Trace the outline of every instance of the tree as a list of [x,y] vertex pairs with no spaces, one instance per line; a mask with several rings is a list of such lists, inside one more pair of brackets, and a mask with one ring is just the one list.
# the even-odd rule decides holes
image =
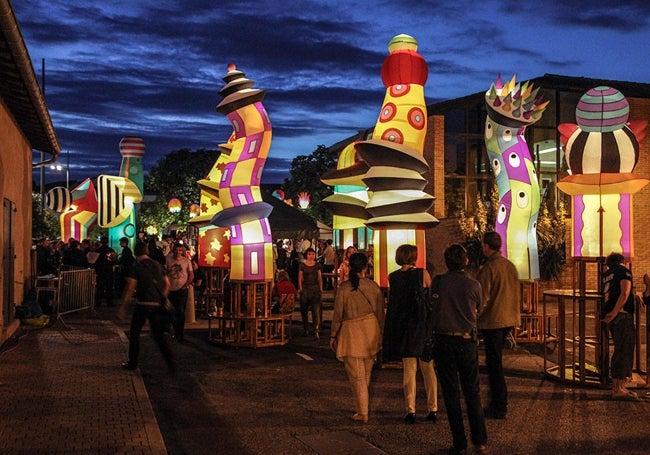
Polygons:
[[[144,182],[145,194],[156,194],[156,200],[151,203],[143,203],[141,209],[138,213],[138,227],[143,228],[154,226],[160,231],[171,223],[186,224],[189,219],[189,206],[194,203],[198,204],[200,191],[197,181],[205,177],[213,166],[218,157],[220,152],[216,150],[201,149],[193,152],[187,148],[171,152],[158,161],[157,165],[151,169]],[[168,201],[175,197],[182,202],[181,212],[172,214],[167,207]]]
[[316,150],[309,155],[300,155],[293,159],[291,165],[290,178],[286,179],[282,186],[287,199],[292,199],[296,207],[299,193],[305,192],[310,195],[310,207],[303,211],[314,219],[331,226],[332,222],[332,214],[324,208],[320,201],[333,193],[333,188],[324,184],[320,180],[320,176],[325,172],[337,166],[338,153],[323,145],[319,145]]
[[566,230],[566,226],[565,219],[567,215],[564,203],[560,197],[556,208],[553,208],[548,199],[544,200],[539,214],[537,226],[537,237],[539,254],[540,270],[540,277],[542,281],[549,281],[553,280],[558,281],[566,264],[566,244],[565,240]]
[[59,238],[61,234],[61,230],[59,220],[59,214],[52,211],[43,209],[42,196],[38,193],[32,192],[32,238],[40,238],[47,237],[52,239]]

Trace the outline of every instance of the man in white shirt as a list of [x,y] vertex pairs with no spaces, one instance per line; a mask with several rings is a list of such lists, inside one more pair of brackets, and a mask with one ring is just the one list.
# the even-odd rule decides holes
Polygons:
[[[332,273],[338,269],[338,259],[336,253],[333,248],[331,239],[326,240],[328,241],[323,241],[324,248],[322,254],[323,258],[323,262],[322,273]],[[324,282],[324,286],[325,290],[333,290],[333,282],[332,277],[327,276]]]

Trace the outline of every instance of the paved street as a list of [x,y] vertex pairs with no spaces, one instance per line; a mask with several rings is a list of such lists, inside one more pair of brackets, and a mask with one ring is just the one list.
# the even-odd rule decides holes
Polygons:
[[[0,352],[0,410],[10,418],[0,422],[2,454],[69,453],[269,454],[441,454],[452,443],[441,399],[438,424],[426,423],[423,386],[418,389],[418,422],[411,426],[404,425],[400,368],[384,368],[373,372],[370,422],[365,425],[348,419],[353,410],[351,394],[343,367],[326,346],[330,325],[326,323],[321,341],[295,336],[287,346],[257,349],[214,346],[207,341],[206,320],[188,325],[185,345],[173,344],[181,368],[175,377],[170,377],[150,336],[142,335],[142,362],[135,372],[122,371],[118,365],[125,357],[127,324],[115,320],[115,308],[100,308],[96,316],[83,313],[69,315],[49,328],[29,331]],[[617,402],[609,400],[607,389],[576,388],[544,378],[539,346],[519,346],[505,355],[510,395],[510,410],[507,420],[488,420],[489,445],[494,454],[647,454],[650,446],[650,402]],[[487,396],[486,376],[481,374],[483,393]],[[294,321],[294,335],[302,332]]]

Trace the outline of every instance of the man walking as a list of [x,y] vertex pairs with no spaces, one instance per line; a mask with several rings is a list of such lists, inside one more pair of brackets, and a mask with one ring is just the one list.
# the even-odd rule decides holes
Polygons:
[[118,319],[125,320],[127,307],[135,292],[137,301],[133,312],[129,334],[129,360],[121,365],[124,369],[131,370],[137,368],[139,356],[139,341],[142,328],[147,319],[151,328],[152,335],[162,354],[170,371],[175,372],[175,364],[169,344],[163,333],[168,324],[169,315],[161,304],[163,296],[167,294],[169,287],[169,280],[163,274],[162,266],[148,257],[147,246],[144,242],[138,242],[135,247],[136,262],[132,264],[127,274],[122,303],[117,313]]
[[191,262],[185,255],[185,246],[181,243],[175,243],[171,254],[166,257],[166,264],[165,269],[170,282],[170,286],[169,299],[173,305],[174,309],[174,319],[173,323],[174,333],[174,339],[180,343],[184,341],[184,335],[185,313],[188,295],[188,289],[194,280],[194,274]]
[[464,271],[468,262],[467,253],[461,245],[453,244],[445,250],[444,257],[448,272],[435,278],[439,285],[435,288],[445,290],[432,295],[432,309],[431,320],[435,338],[434,349],[434,358],[439,381],[442,391],[453,440],[453,445],[449,453],[456,454],[465,453],[467,445],[459,392],[459,382],[464,395],[470,429],[471,439],[477,454],[488,454],[486,424],[481,404],[478,365],[477,311],[481,303],[481,285]]
[[507,412],[507,389],[502,362],[502,352],[506,337],[511,330],[520,323],[520,284],[516,266],[501,254],[502,239],[497,232],[486,232],[483,237],[483,252],[487,259],[486,263],[479,272],[477,278],[482,288],[482,305],[479,309],[478,320],[478,328],[485,344],[486,362],[490,389],[489,402],[485,412],[486,418],[505,419]]

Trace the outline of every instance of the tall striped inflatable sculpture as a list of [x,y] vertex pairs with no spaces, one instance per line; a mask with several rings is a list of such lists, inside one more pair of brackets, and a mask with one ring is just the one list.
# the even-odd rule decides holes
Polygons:
[[516,265],[520,280],[539,280],[539,264],[536,229],[541,197],[538,179],[528,146],[524,138],[525,128],[539,120],[549,101],[543,102],[541,96],[537,96],[538,89],[533,89],[533,85],[526,82],[523,86],[517,83],[515,76],[504,85],[499,76],[496,82],[491,85],[485,96],[487,114],[484,137],[487,151],[496,180],[499,194],[499,204],[495,229],[502,238],[502,254]]
[[267,281],[273,279],[273,250],[272,237],[268,217],[273,207],[261,200],[260,185],[264,165],[269,152],[272,135],[271,123],[262,103],[266,91],[253,88],[254,82],[246,78],[244,73],[231,64],[223,80],[227,83],[219,92],[223,99],[215,110],[227,117],[233,126],[233,134],[232,147],[229,161],[224,164],[219,185],[219,199],[224,209],[212,218],[211,223],[216,226],[230,228],[231,255],[230,279],[236,281]]
[[400,244],[407,243],[417,245],[419,252],[418,267],[426,267],[425,228],[435,226],[439,221],[428,212],[435,198],[423,191],[427,182],[422,175],[430,169],[423,155],[427,125],[427,114],[424,93],[424,85],[428,76],[428,68],[423,58],[417,51],[418,43],[412,36],[402,34],[394,37],[388,45],[389,53],[382,66],[381,76],[386,90],[383,105],[370,140],[362,141],[355,144],[356,151],[369,168],[362,179],[370,192],[370,198],[365,207],[370,216],[365,224],[373,230],[374,258],[374,280],[382,287],[388,287],[388,274],[399,267],[394,260],[395,251]]

